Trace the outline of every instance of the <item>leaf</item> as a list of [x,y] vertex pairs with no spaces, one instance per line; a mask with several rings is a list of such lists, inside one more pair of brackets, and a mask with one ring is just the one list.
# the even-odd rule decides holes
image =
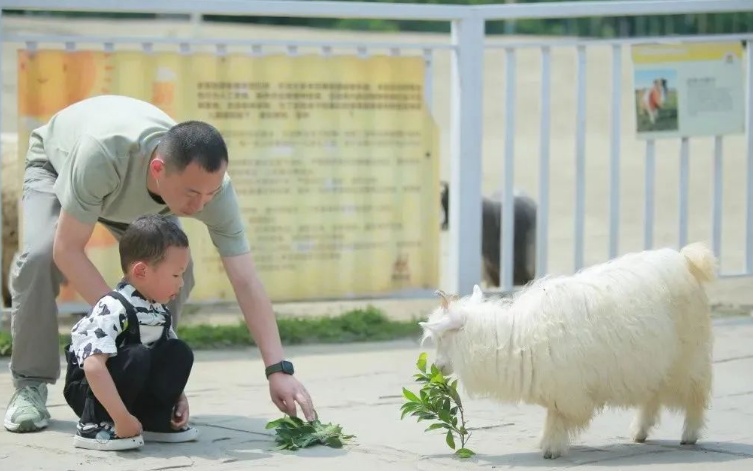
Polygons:
[[441,428],[446,428],[447,426],[446,424],[440,423],[435,423],[426,428],[425,431],[426,432],[433,430],[435,430]]
[[455,389],[451,389],[449,392],[450,395],[453,400],[458,404],[462,403],[461,402],[458,394],[456,390]]
[[444,409],[440,409],[438,414],[440,419],[441,420],[446,423],[450,423],[452,418],[451,417],[448,410]]
[[421,401],[415,394],[405,388],[403,388],[403,394],[409,401],[420,403]]
[[455,449],[455,444],[453,435],[451,430],[448,430],[446,437],[446,441],[449,447],[453,449]]
[[277,419],[272,421],[271,421],[266,424],[265,429],[270,429],[278,427],[281,423],[282,423],[283,419]]
[[414,412],[418,409],[421,408],[421,404],[410,402],[412,403],[407,403],[402,407],[401,420],[405,417],[405,415],[409,413]]
[[419,358],[417,362],[417,366],[420,371],[424,373],[426,372],[427,356],[428,355],[424,352],[419,355]]
[[460,448],[462,449],[458,449],[455,453],[461,458],[468,458],[476,454],[475,453],[475,452],[467,448]]
[[326,440],[326,445],[327,445],[334,448],[341,448],[343,445],[342,441],[337,437],[331,437]]
[[[266,427],[267,429],[276,428],[275,440],[277,447],[274,449],[281,450],[296,450],[319,444],[337,448],[342,447],[344,442],[354,437],[354,435],[343,435],[341,426],[337,424],[323,424],[317,419],[310,422],[305,422],[301,419],[295,417],[285,416],[286,417],[269,422]],[[414,402],[409,404],[416,405]]]

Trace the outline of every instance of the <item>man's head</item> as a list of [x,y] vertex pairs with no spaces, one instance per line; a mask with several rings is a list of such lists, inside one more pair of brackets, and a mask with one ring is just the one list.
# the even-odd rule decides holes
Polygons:
[[122,269],[128,281],[145,296],[160,303],[166,303],[176,296],[183,285],[183,274],[187,268],[190,259],[188,238],[179,226],[167,217],[159,215],[148,215],[136,219],[123,234],[119,244],[119,249]]
[[154,180],[159,194],[174,214],[184,216],[192,215],[199,211],[220,191],[229,159],[226,145],[223,138],[216,128],[207,123],[196,121],[188,121],[173,126],[162,138],[155,152],[155,157],[150,163],[150,175]]

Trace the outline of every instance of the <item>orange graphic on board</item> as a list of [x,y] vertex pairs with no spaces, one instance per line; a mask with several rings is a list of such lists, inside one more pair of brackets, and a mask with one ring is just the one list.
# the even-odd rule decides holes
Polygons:
[[82,51],[78,52],[41,51],[37,52],[19,51],[19,73],[18,82],[19,112],[20,116],[33,116],[39,118],[48,117],[69,105],[75,103],[92,95],[97,77],[96,61],[93,52]]

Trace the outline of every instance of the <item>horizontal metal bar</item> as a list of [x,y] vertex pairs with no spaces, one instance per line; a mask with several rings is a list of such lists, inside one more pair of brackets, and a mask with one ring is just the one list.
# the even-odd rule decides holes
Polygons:
[[718,274],[718,278],[726,279],[735,278],[742,278],[753,277],[753,272],[743,272],[727,273],[721,272]]
[[649,15],[674,15],[698,13],[721,13],[751,11],[751,0],[621,0],[623,1],[565,2],[521,3],[513,4],[488,5],[472,7],[475,14],[486,20],[532,19],[541,18],[550,19],[557,18],[638,16]]
[[221,14],[242,16],[314,17],[430,20],[449,21],[474,17],[486,20],[504,20],[550,18],[569,18],[603,16],[628,16],[742,12],[750,10],[749,0],[664,0],[569,2],[525,4],[483,5],[476,6],[396,3],[301,1],[282,0],[270,1],[218,0],[186,0],[179,2],[164,0],[133,0],[126,2],[114,0],[0,0],[0,7],[6,9],[64,11],[87,11],[133,13]]
[[623,38],[599,39],[548,39],[529,41],[506,41],[502,40],[486,41],[485,48],[495,49],[506,48],[514,48],[518,49],[527,48],[592,46],[623,45],[627,46],[635,44],[671,44],[713,42],[746,41],[753,41],[753,34],[718,34],[720,35],[672,36],[661,37],[655,36]]
[[467,18],[474,14],[470,8],[460,5],[381,3],[322,1],[260,0],[256,1],[242,0],[131,0],[127,1],[119,0],[0,0],[0,7],[6,9],[64,11],[80,11],[136,13],[182,14],[193,13],[255,16],[342,18],[397,19],[426,20],[451,20]]
[[570,2],[554,2],[531,4],[482,5],[476,6],[397,3],[270,0],[265,1],[231,0],[184,0],[177,2],[170,0],[132,0],[125,2],[118,0],[0,0],[0,7],[6,9],[64,11],[85,11],[135,13],[192,13],[261,16],[296,17],[370,18],[426,20],[444,20],[448,21],[473,17],[488,20],[530,19],[541,18],[566,18],[608,16],[674,15],[678,14],[739,12],[750,10],[750,0],[666,0]]
[[229,46],[250,46],[248,45],[312,47],[320,48],[324,46],[335,48],[349,48],[366,47],[374,49],[416,49],[420,50],[431,49],[455,49],[451,43],[402,43],[380,42],[329,41],[281,40],[253,39],[188,38],[166,37],[132,37],[56,35],[7,34],[2,37],[4,42],[66,43],[67,42],[86,43],[140,44],[144,43],[167,44],[208,45],[214,46],[221,44]]

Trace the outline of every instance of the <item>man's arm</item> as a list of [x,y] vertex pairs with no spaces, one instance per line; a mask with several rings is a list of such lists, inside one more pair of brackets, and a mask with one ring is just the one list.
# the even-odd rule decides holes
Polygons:
[[54,262],[79,294],[91,305],[95,305],[100,298],[110,291],[109,287],[102,276],[85,253],[84,249],[94,229],[94,225],[82,223],[63,209],[61,209],[53,245],[53,256]]
[[[275,317],[273,312],[272,305],[256,272],[251,255],[246,254],[222,258],[223,264],[234,291],[249,330],[260,350],[265,367],[284,360],[284,354]],[[315,418],[311,399],[307,391],[293,376],[282,373],[274,373],[269,378],[272,400],[280,410],[292,416],[296,416],[296,401],[300,405],[307,420],[311,421]]]
[[91,136],[83,135],[74,145],[66,162],[59,170],[59,175],[55,185],[55,190],[61,204],[61,210],[53,246],[53,260],[77,292],[92,306],[109,290],[104,279],[85,254],[84,249],[92,233],[101,211],[103,199],[120,184],[120,176],[114,165],[111,157],[101,143]]

